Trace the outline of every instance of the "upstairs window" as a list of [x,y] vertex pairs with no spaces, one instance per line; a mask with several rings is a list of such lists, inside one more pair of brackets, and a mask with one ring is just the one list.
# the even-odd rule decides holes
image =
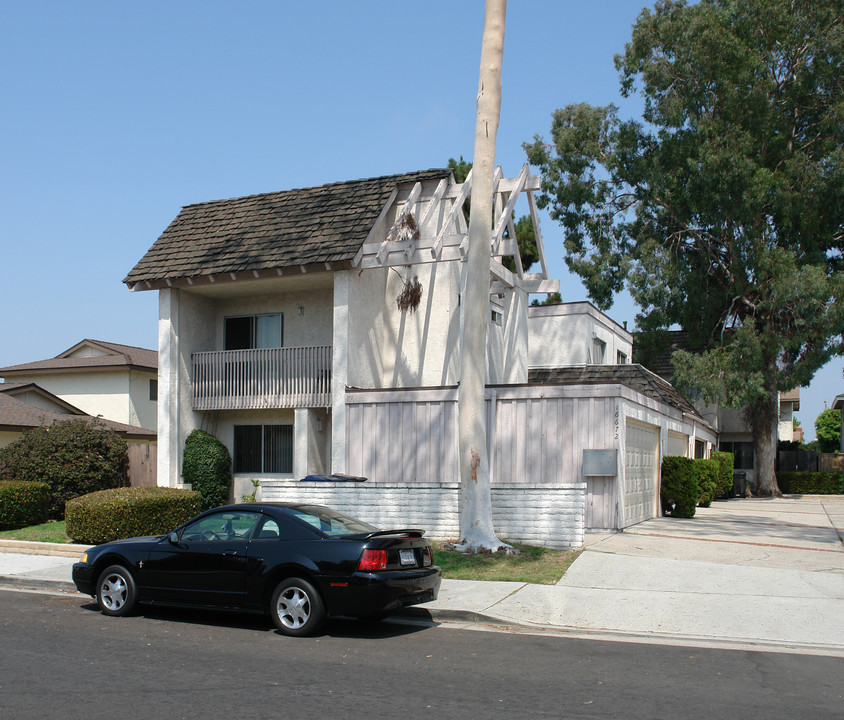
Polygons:
[[628,364],[628,358],[626,354],[619,350],[617,353],[617,364],[620,365]]
[[600,365],[605,363],[606,355],[606,343],[598,338],[593,338],[592,351],[592,364],[596,364]]
[[264,315],[230,317],[225,319],[225,350],[233,350],[283,347],[283,314],[269,314]]

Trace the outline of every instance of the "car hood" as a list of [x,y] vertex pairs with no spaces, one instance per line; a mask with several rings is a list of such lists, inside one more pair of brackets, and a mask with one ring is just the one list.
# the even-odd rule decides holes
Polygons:
[[147,536],[143,537],[138,537],[116,540],[101,544],[91,548],[90,552],[98,554],[111,548],[116,548],[123,547],[130,545],[135,548],[140,549],[151,547],[158,542],[165,536]]

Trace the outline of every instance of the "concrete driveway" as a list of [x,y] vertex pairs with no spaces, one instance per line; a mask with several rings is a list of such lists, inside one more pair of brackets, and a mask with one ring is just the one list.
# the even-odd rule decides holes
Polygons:
[[592,533],[586,535],[585,548],[591,551],[648,557],[737,565],[825,572],[844,572],[844,496],[790,496],[785,498],[757,499],[734,499],[714,502],[710,508],[698,508],[693,519],[658,518],[650,520],[616,534]]
[[711,508],[699,508],[694,519],[658,518],[616,534],[588,534],[585,551],[558,584],[553,609],[554,624],[655,637],[737,643],[741,645],[788,648],[840,654],[844,649],[844,496],[806,496],[777,499],[736,499],[714,503]]

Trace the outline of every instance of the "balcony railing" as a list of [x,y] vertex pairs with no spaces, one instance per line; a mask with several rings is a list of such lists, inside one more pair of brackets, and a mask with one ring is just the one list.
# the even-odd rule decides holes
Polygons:
[[311,407],[329,407],[331,403],[330,383],[331,369],[331,346],[293,347],[194,353],[192,357],[193,371],[193,407],[197,410],[252,409]]

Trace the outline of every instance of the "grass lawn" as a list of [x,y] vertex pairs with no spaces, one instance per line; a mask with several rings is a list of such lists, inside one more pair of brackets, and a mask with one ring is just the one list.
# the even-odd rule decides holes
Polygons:
[[70,543],[71,539],[67,536],[66,531],[65,520],[45,523],[40,525],[12,530],[8,530],[0,532],[0,538],[29,541],[59,543]]
[[573,561],[580,555],[580,550],[563,551],[531,546],[513,545],[521,551],[518,555],[465,554],[451,550],[444,549],[444,543],[433,541],[432,545],[434,552],[434,562],[442,568],[444,578],[496,581],[511,581],[541,584],[555,584],[564,574]]
[[[561,578],[571,564],[580,554],[579,550],[565,551],[553,550],[540,547],[513,545],[521,551],[518,555],[465,554],[444,548],[445,543],[433,541],[432,545],[434,550],[434,562],[442,568],[444,578],[501,581],[510,581],[543,584],[554,584]],[[55,521],[36,526],[0,532],[0,538],[40,542],[63,543],[71,542],[65,531],[65,521]]]

